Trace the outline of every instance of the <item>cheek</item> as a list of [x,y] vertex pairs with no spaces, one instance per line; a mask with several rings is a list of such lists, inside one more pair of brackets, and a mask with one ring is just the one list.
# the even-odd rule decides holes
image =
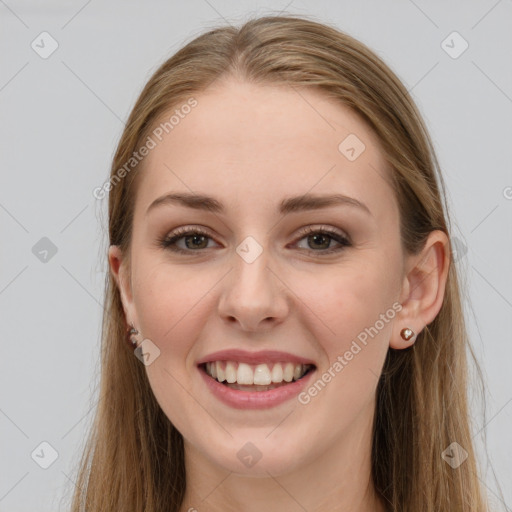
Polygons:
[[159,349],[159,356],[145,368],[150,385],[156,399],[162,409],[178,430],[185,431],[190,428],[190,418],[200,414],[196,401],[191,399],[189,382],[192,360],[189,356],[201,334],[203,327],[201,320],[204,316],[205,294],[214,284],[214,280],[209,284],[209,277],[203,273],[189,271],[185,272],[177,266],[172,267],[165,263],[156,263],[149,258],[145,261],[139,260],[139,273],[134,272],[133,278],[134,300],[141,332],[144,337],[152,341]]
[[190,320],[194,315],[194,305],[200,300],[201,292],[190,278],[190,272],[185,273],[178,267],[172,268],[167,264],[155,262],[150,258],[140,259],[138,268],[134,272],[133,279],[134,301],[140,327],[144,337],[149,338],[159,346],[162,350],[172,348],[177,351],[184,343],[177,343],[177,340],[187,341],[187,337],[183,336],[183,330],[190,326]]
[[360,411],[367,407],[371,408],[382,367],[389,345],[389,340],[396,311],[393,307],[394,301],[391,273],[382,272],[379,266],[369,266],[364,269],[344,268],[322,286],[323,279],[312,279],[308,287],[301,290],[301,296],[304,300],[303,312],[309,309],[316,314],[309,314],[310,322],[308,328],[326,357],[326,363],[319,368],[316,378],[300,397],[300,402],[311,415],[320,418],[328,411],[329,420],[336,431],[342,432],[354,418],[359,416]]
[[[392,320],[396,313],[392,306],[395,300],[394,270],[382,264],[386,259],[381,256],[374,259],[369,258],[356,263],[350,262],[335,269],[320,270],[306,277],[302,275],[294,288],[304,306],[302,310],[310,320],[309,329],[314,333],[330,362],[350,348],[352,340],[358,339],[364,344],[366,334],[367,340],[376,340],[375,345],[387,339],[391,330]],[[372,328],[376,326],[378,333]],[[377,350],[378,355],[383,351]]]

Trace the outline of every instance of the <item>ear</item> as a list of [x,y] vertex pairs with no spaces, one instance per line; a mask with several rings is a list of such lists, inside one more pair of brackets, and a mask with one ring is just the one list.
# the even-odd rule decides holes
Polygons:
[[113,245],[109,247],[108,256],[110,270],[119,290],[125,316],[125,320],[128,327],[132,322],[135,326],[139,325],[135,314],[135,310],[132,293],[131,278],[129,270],[128,260],[123,253],[119,246]]
[[[417,336],[425,326],[431,323],[440,311],[443,301],[450,260],[449,239],[444,231],[436,230],[430,233],[424,248],[418,255],[410,256],[406,263],[406,274],[403,280],[400,302],[403,308],[396,317],[390,342],[390,348],[401,349],[411,346],[415,341]],[[407,341],[403,339],[400,333],[403,328],[410,328],[416,335]]]

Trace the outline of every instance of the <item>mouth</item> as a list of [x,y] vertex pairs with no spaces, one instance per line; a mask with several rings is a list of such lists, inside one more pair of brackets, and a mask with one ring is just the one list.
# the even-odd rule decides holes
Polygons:
[[210,378],[226,387],[234,390],[250,392],[263,392],[290,385],[295,382],[301,380],[316,369],[315,364],[301,364],[288,361],[253,364],[243,362],[218,360],[220,361],[211,361],[199,364],[198,368]]

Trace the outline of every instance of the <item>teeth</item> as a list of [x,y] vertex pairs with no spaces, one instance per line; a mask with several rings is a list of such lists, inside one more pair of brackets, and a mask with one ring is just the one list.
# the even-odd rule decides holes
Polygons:
[[293,379],[294,371],[294,367],[293,363],[286,363],[283,373],[283,379],[287,382],[291,382]]
[[271,375],[272,382],[277,383],[282,382],[283,378],[283,368],[281,364],[274,364]]
[[220,382],[222,382],[226,379],[224,371],[221,365],[221,362],[218,361],[214,364],[216,364],[216,370],[217,374],[216,379]]
[[254,373],[254,384],[259,385],[269,385],[272,381],[271,376],[271,372],[266,364],[261,364],[256,366]]
[[229,383],[235,383],[237,380],[237,372],[235,364],[232,362],[227,362],[226,364],[225,371],[226,381]]
[[301,378],[310,367],[310,365],[296,364],[291,362],[281,363],[275,363],[270,367],[266,364],[262,364],[252,365],[240,362],[230,361],[216,361],[206,363],[205,367],[208,374],[220,382],[226,381],[230,384],[246,385],[267,386],[284,382],[288,383]]
[[243,363],[239,363],[238,366],[237,378],[236,380],[238,384],[251,385],[253,384],[254,376],[253,372],[251,368],[248,364]]

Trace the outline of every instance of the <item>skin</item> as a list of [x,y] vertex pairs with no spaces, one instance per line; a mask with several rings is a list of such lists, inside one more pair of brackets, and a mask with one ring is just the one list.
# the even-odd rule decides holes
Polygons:
[[[259,511],[384,511],[383,504],[375,493],[370,478],[371,433],[377,384],[388,348],[405,349],[416,340],[403,341],[399,331],[406,326],[418,333],[435,318],[442,304],[448,268],[448,238],[441,231],[432,232],[421,255],[407,256],[400,245],[398,206],[378,139],[353,112],[313,90],[249,84],[231,77],[195,96],[199,103],[146,158],[136,198],[130,260],[114,245],[109,250],[109,264],[120,290],[126,319],[160,349],[160,355],[146,369],[150,385],[163,411],[184,437],[188,491],[181,511]],[[315,360],[318,377],[349,349],[353,340],[397,302],[403,307],[307,405],[293,399],[267,410],[238,410],[223,404],[211,395],[196,367],[197,359],[220,349],[281,350]],[[345,205],[279,215],[277,207],[284,198],[311,193],[321,195],[335,192],[352,197],[367,205],[371,213]],[[145,214],[152,201],[169,192],[191,192],[213,196],[225,206],[225,214],[196,210],[173,204],[160,205]],[[180,226],[205,228],[210,236],[194,248],[194,240],[181,238],[177,245],[189,253],[177,255],[157,242]],[[306,235],[297,236],[300,228],[328,226],[348,236],[353,245],[324,256],[326,249],[341,246],[332,238],[316,241]],[[262,254],[251,264],[240,257],[235,248],[249,235],[261,245]],[[352,132],[365,144],[365,150],[351,162],[337,148]],[[236,455],[249,441],[256,446],[262,458],[249,469]]]

